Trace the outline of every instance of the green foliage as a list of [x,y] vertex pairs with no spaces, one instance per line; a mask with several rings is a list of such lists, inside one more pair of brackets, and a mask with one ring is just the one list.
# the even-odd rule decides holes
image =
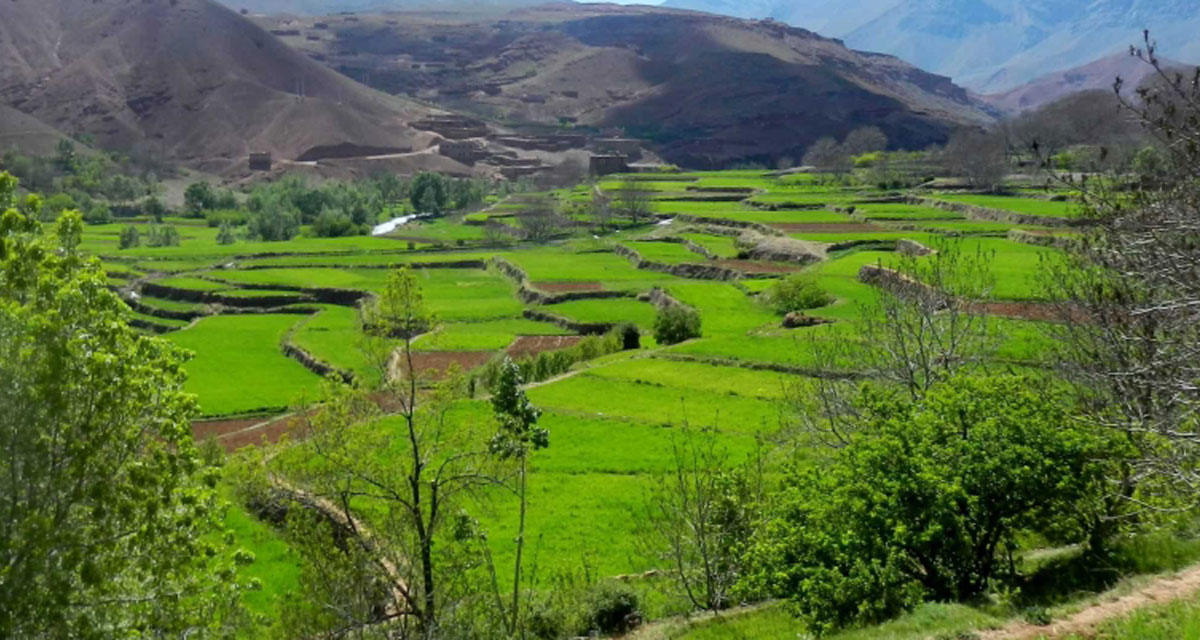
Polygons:
[[150,196],[143,200],[140,205],[142,213],[147,216],[156,223],[161,223],[164,217],[170,212],[164,203],[156,197]]
[[180,242],[180,236],[175,226],[151,224],[148,229],[146,236],[146,245],[152,247],[164,247],[179,246]]
[[126,249],[135,248],[141,245],[141,235],[137,226],[133,225],[127,225],[120,231],[119,242],[119,249]]
[[230,245],[234,243],[236,239],[233,227],[230,222],[223,221],[220,225],[216,238],[217,245]]
[[[541,352],[535,356],[523,359],[515,362],[520,378],[527,383],[543,381],[567,372],[576,363],[592,360],[627,348],[628,330],[619,328],[603,336],[586,336],[578,343],[568,348]],[[477,385],[489,389],[494,388],[500,379],[507,362],[507,357],[490,360],[474,377]],[[632,325],[624,325],[632,328],[636,335],[637,329]]]
[[246,224],[247,218],[246,212],[234,209],[223,209],[219,210],[208,211],[205,216],[207,227],[216,228],[220,227],[223,223],[227,223],[233,226],[238,226]]
[[232,637],[240,591],[247,587],[236,578],[236,567],[253,559],[221,543],[215,471],[201,461],[189,428],[196,402],[183,391],[183,354],[163,340],[142,336],[125,323],[126,306],[110,291],[98,261],[82,259],[77,252],[82,226],[77,214],[63,215],[51,236],[36,221],[11,209],[14,182],[0,176],[0,304],[0,448],[0,511],[0,637],[134,638],[147,633],[200,637]]
[[367,229],[364,225],[356,224],[350,216],[337,209],[324,209],[313,223],[313,233],[319,237],[339,237],[362,234]]
[[664,345],[676,344],[694,338],[701,337],[701,318],[698,312],[692,308],[677,304],[668,304],[661,308],[656,315],[654,326],[654,337],[657,342]]
[[446,178],[436,173],[425,172],[417,175],[413,180],[410,191],[410,201],[414,211],[421,213],[441,214],[445,211],[449,202],[449,191]]
[[627,632],[640,621],[638,593],[626,585],[610,581],[599,584],[592,590],[587,599],[587,617],[590,624],[589,631],[594,631],[604,635],[613,635]]
[[295,208],[290,202],[276,194],[271,194],[251,200],[251,210],[247,220],[247,233],[250,238],[262,241],[273,242],[291,240],[300,230],[300,218]]
[[882,620],[923,600],[964,601],[980,595],[992,580],[1003,576],[1002,556],[1016,548],[1018,531],[1040,530],[1069,519],[1075,506],[1099,485],[1099,467],[1091,462],[1097,444],[1072,423],[1063,397],[1045,393],[1036,379],[1012,376],[992,378],[958,378],[934,387],[918,402],[865,386],[856,406],[862,417],[862,429],[823,466],[790,474],[774,515],[750,553],[756,569],[745,585],[791,600],[796,612],[815,633],[855,623]]
[[199,181],[191,183],[186,189],[184,195],[185,211],[194,216],[198,216],[203,212],[216,208],[217,198],[214,188],[206,182]]
[[111,223],[112,219],[111,210],[108,204],[103,202],[97,201],[89,208],[84,218],[87,223],[95,225],[102,225]]
[[781,315],[785,315],[791,312],[809,310],[829,305],[834,301],[833,297],[820,288],[815,279],[811,276],[803,274],[794,274],[783,279],[764,293],[764,299],[774,312]]
[[524,458],[532,451],[547,447],[549,443],[549,434],[547,430],[536,426],[542,412],[532,404],[521,387],[524,382],[521,376],[519,367],[506,357],[500,368],[499,375],[492,389],[493,394],[491,404],[499,425],[498,431],[490,443],[490,450],[503,459],[512,458]]

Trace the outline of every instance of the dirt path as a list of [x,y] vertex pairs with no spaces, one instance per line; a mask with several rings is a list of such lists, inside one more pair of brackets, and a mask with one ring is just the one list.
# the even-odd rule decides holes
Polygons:
[[1176,574],[1156,578],[1146,585],[1130,593],[1117,598],[1096,603],[1062,620],[1057,620],[1046,626],[1036,626],[1022,621],[1011,623],[1002,628],[981,633],[980,640],[1028,640],[1062,638],[1074,635],[1091,637],[1103,623],[1124,617],[1143,607],[1170,602],[1193,596],[1200,591],[1200,566],[1194,566]]

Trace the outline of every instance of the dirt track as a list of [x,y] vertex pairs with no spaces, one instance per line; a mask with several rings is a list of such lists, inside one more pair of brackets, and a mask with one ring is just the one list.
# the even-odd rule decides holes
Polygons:
[[1193,596],[1200,591],[1200,565],[1174,575],[1157,578],[1148,584],[1130,593],[1112,600],[1097,603],[1082,610],[1065,619],[1056,621],[1046,626],[1037,626],[1024,622],[1015,622],[996,630],[984,632],[979,635],[980,640],[1030,640],[1060,638],[1076,635],[1086,637],[1092,637],[1103,623],[1124,617],[1143,607],[1170,602]]

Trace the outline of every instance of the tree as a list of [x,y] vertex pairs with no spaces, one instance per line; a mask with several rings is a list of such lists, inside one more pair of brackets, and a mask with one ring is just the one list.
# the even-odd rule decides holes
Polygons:
[[119,249],[125,249],[134,248],[139,246],[141,242],[141,235],[137,226],[133,225],[127,225],[121,229],[119,240]]
[[226,221],[221,221],[216,238],[216,242],[220,245],[227,245],[234,244],[236,239],[232,225]]
[[448,189],[445,178],[441,174],[425,172],[417,175],[410,186],[410,201],[414,211],[419,213],[440,214],[445,212],[449,199]]
[[853,157],[868,153],[887,150],[888,138],[879,127],[867,126],[858,128],[850,132],[842,144],[843,149],[849,156]]
[[523,382],[519,367],[506,356],[493,391],[492,402],[493,411],[498,423],[498,431],[490,443],[490,451],[503,460],[515,460],[517,465],[517,484],[516,491],[519,502],[519,518],[514,565],[513,591],[510,608],[509,636],[516,637],[522,636],[520,598],[528,503],[527,494],[528,457],[531,453],[549,446],[549,434],[547,430],[536,425],[542,413],[529,400],[521,386]]
[[147,236],[146,245],[152,247],[161,247],[178,246],[180,243],[180,237],[176,228],[172,226],[166,225],[151,224],[146,235]]
[[601,189],[596,185],[592,185],[591,190],[591,197],[588,210],[596,224],[602,232],[608,230],[612,222],[612,199]]
[[[1194,504],[1200,452],[1200,392],[1194,384],[1200,374],[1200,287],[1194,275],[1200,266],[1200,249],[1195,242],[1200,225],[1195,212],[1200,209],[1200,150],[1193,142],[1200,134],[1200,89],[1187,77],[1163,69],[1147,33],[1146,49],[1133,52],[1153,67],[1155,79],[1138,88],[1136,100],[1124,99],[1124,113],[1137,119],[1155,143],[1158,158],[1138,163],[1145,175],[1112,174],[1100,180],[1071,181],[1082,193],[1084,231],[1059,260],[1046,262],[1045,284],[1048,295],[1058,301],[1057,323],[1046,326],[1057,347],[1053,354],[1090,421],[1126,446],[1111,453],[1114,465],[1104,506],[1095,515],[1097,530],[1092,546],[1098,546],[1145,514]],[[1116,93],[1121,96],[1122,83],[1116,83]]]
[[78,168],[79,160],[76,151],[74,142],[66,138],[61,138],[56,145],[56,154],[54,162],[61,173],[72,174],[76,172]]
[[992,579],[1013,578],[1014,566],[1007,560],[1018,547],[1018,532],[1043,532],[1070,518],[1077,502],[1085,501],[1102,481],[1098,466],[1091,463],[1098,445],[1070,416],[1068,399],[1048,391],[1044,380],[1013,376],[976,378],[964,376],[934,386],[920,399],[866,385],[857,400],[862,423],[849,443],[826,463],[790,473],[770,520],[762,527],[750,553],[753,570],[745,586],[759,594],[787,598],[812,632],[819,633],[854,623],[869,623],[891,616],[922,601],[966,601],[981,595]]
[[803,158],[803,163],[808,166],[812,166],[822,170],[828,171],[840,176],[851,169],[850,157],[845,148],[832,137],[825,137],[818,140],[808,147]]
[[205,211],[216,208],[217,196],[212,186],[205,182],[198,181],[190,184],[185,190],[184,196],[185,206],[185,211],[190,215],[194,217],[198,217]]
[[199,458],[189,423],[196,410],[195,399],[184,391],[183,353],[165,340],[143,335],[126,324],[128,309],[109,288],[98,259],[84,259],[78,252],[82,228],[78,213],[63,214],[50,235],[36,221],[12,208],[16,180],[0,175],[0,389],[0,524],[0,637],[142,638],[147,636],[234,637],[240,591],[250,586],[236,577],[236,565],[252,559],[222,543],[216,472]]
[[663,345],[670,345],[701,336],[701,317],[696,310],[681,304],[668,304],[659,308],[654,325],[654,335],[657,342]]
[[671,568],[669,572],[694,608],[717,611],[736,604],[732,591],[737,581],[743,577],[745,549],[759,520],[759,507],[762,503],[762,478],[757,457],[739,468],[730,468],[728,454],[717,446],[716,434],[711,431],[695,431],[685,428],[682,434],[672,440],[673,467],[649,492],[644,513],[640,514],[639,540]]
[[653,211],[652,193],[634,179],[626,179],[621,185],[617,192],[616,201],[619,210],[630,219],[633,224],[638,224],[645,218],[649,218]]
[[248,237],[264,241],[286,241],[292,239],[300,230],[300,218],[290,201],[278,194],[264,194],[260,197],[251,199],[251,210],[247,218],[247,233]]
[[[298,465],[281,459],[260,460],[249,477],[268,486],[260,487],[251,482],[246,491],[262,500],[282,494],[290,512],[322,514],[315,519],[298,517],[295,525],[305,566],[304,589],[314,606],[293,609],[291,623],[298,636],[326,633],[333,629],[358,632],[377,627],[389,637],[437,637],[464,598],[478,590],[478,577],[469,573],[480,564],[472,549],[477,542],[461,518],[460,495],[492,480],[479,468],[487,453],[472,441],[470,430],[454,429],[445,417],[463,391],[457,375],[433,387],[432,372],[420,369],[413,353],[413,338],[434,327],[434,319],[426,308],[417,274],[406,268],[390,273],[381,295],[365,303],[361,311],[361,348],[379,383],[376,391],[331,379],[320,404],[307,414]],[[373,514],[367,525],[359,509]],[[393,413],[385,418],[379,405]]]
[[164,217],[168,212],[167,207],[157,197],[151,196],[141,202],[141,209],[144,214],[150,217],[153,222],[157,223],[161,223]]
[[999,136],[972,129],[961,129],[953,134],[942,153],[942,164],[944,169],[952,174],[965,177],[973,188],[992,191],[1001,187],[1010,167],[1003,140]]
[[530,199],[516,215],[517,222],[527,240],[537,243],[547,242],[562,228],[566,220],[556,212],[556,202],[548,196],[538,196]]
[[764,299],[771,309],[780,315],[822,307],[832,303],[835,299],[819,287],[811,276],[800,274],[796,274],[783,279],[764,293]]

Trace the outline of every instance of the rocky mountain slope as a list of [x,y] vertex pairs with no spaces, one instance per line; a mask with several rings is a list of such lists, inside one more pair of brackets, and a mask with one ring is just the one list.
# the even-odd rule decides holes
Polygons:
[[751,0],[735,3],[725,0],[667,0],[667,6],[728,13],[746,17],[771,17],[842,39],[851,47],[893,54],[922,68],[952,77],[956,82],[985,93],[1005,91],[1046,74],[1087,64],[1121,48],[1140,43],[1143,29],[1150,29],[1164,55],[1188,62],[1200,62],[1200,39],[1194,37],[1200,27],[1200,4],[1192,0],[920,0],[849,0],[840,3],[829,0]]
[[268,151],[280,159],[296,159],[336,145],[396,153],[424,149],[436,141],[434,135],[411,128],[408,124],[435,111],[367,88],[300,54],[237,13],[208,0],[9,0],[0,4],[0,103],[65,133],[92,135],[100,147],[127,150],[138,148],[203,169],[224,171],[243,166],[250,151]]
[[[1082,66],[1045,75],[1030,82],[1005,92],[984,96],[984,100],[1006,113],[1013,114],[1035,109],[1075,93],[1097,90],[1111,92],[1115,79],[1120,77],[1123,81],[1125,89],[1122,93],[1129,95],[1141,82],[1154,73],[1153,67],[1144,61],[1133,56],[1127,51],[1121,51]],[[1165,68],[1178,68],[1186,65],[1163,58],[1161,62]]]
[[926,73],[893,57],[852,51],[836,41],[778,23],[745,21],[691,12],[655,8],[561,4],[515,10],[496,19],[449,12],[263,19],[261,23],[298,49],[375,88],[475,114],[494,123],[590,131],[617,130],[650,141],[667,160],[693,167],[721,166],[737,160],[773,161],[784,156],[798,158],[809,144],[825,135],[842,136],[857,126],[881,126],[896,146],[919,147],[942,140],[955,126],[983,124],[991,119],[969,95],[944,77]]

